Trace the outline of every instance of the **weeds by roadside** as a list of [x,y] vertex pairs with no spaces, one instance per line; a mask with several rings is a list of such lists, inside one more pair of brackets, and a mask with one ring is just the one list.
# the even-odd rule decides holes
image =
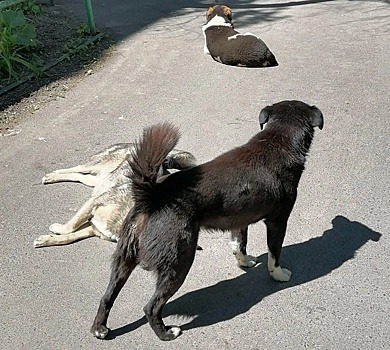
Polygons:
[[37,75],[41,75],[41,68],[43,61],[37,53],[37,48],[39,44],[35,26],[27,16],[38,17],[42,11],[42,6],[36,5],[34,0],[27,1],[11,6],[0,12],[0,86],[13,80],[19,80],[20,76],[25,74],[26,70],[31,71]]
[[79,44],[91,38],[88,25],[84,22],[84,18],[80,19],[74,16],[70,16],[61,6],[43,6],[41,14],[37,17],[31,17],[36,29],[38,45],[36,53],[45,63],[50,65],[58,61],[59,57],[66,55],[65,59],[35,78],[31,79],[0,95],[0,136],[8,134],[10,130],[15,129],[15,124],[39,109],[42,104],[55,99],[64,98],[66,91],[72,88],[77,81],[99,69],[104,65],[104,61],[113,51],[112,42],[109,37],[109,31],[105,30],[105,34],[100,40],[87,47]]

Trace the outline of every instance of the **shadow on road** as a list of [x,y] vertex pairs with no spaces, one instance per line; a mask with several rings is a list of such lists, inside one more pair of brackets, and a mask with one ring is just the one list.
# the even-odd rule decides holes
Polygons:
[[[381,234],[358,222],[353,222],[342,216],[336,216],[332,221],[332,228],[324,232],[322,236],[313,238],[305,242],[283,247],[283,262],[285,266],[292,270],[293,274],[291,280],[285,283],[278,283],[272,280],[266,269],[267,261],[267,253],[257,258],[259,263],[255,268],[247,269],[245,273],[233,279],[221,281],[211,286],[190,292],[167,304],[164,309],[163,316],[178,315],[185,318],[192,317],[191,321],[181,326],[182,330],[187,330],[211,325],[231,319],[249,310],[264,298],[285,289],[303,284],[325,276],[341,266],[345,262],[354,258],[356,251],[369,241],[379,242]],[[128,333],[147,323],[146,318],[144,317],[123,327],[113,330],[106,339],[113,339],[118,336]]]

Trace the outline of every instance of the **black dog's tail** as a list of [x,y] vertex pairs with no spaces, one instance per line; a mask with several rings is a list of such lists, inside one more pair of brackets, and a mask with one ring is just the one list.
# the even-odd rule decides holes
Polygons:
[[130,165],[132,172],[131,178],[132,184],[133,199],[135,203],[135,211],[145,213],[150,212],[153,208],[153,199],[158,177],[161,176],[161,171],[164,161],[169,153],[176,145],[180,137],[178,129],[169,123],[162,123],[150,127],[144,130],[142,138],[136,144],[134,153]]

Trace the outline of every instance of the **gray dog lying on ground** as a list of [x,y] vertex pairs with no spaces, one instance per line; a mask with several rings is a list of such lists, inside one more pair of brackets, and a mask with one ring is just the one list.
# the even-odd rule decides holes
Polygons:
[[[134,143],[120,143],[112,146],[105,150],[93,156],[84,164],[70,168],[57,170],[44,176],[42,180],[42,184],[48,184],[62,182],[79,182],[94,188],[91,196],[70,220],[64,224],[55,223],[50,226],[50,230],[53,234],[40,236],[34,240],[34,247],[42,247],[58,245],[66,245],[85,238],[97,236],[103,239],[116,242],[125,217],[133,205],[130,175],[131,171],[129,163],[134,151]],[[180,150],[174,149],[167,156],[160,169],[161,175],[169,174],[168,169],[184,170],[195,166],[195,158],[191,153]]]

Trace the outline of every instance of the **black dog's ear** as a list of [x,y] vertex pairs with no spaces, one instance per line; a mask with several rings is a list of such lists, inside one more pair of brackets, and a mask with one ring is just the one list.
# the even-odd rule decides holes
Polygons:
[[323,116],[322,112],[315,106],[311,106],[311,108],[313,112],[311,120],[312,122],[312,126],[315,127],[319,127],[320,130],[322,130],[324,125]]
[[260,113],[259,117],[259,121],[261,130],[263,130],[263,125],[268,122],[268,121],[270,114],[270,106],[266,106],[268,107],[263,108]]

